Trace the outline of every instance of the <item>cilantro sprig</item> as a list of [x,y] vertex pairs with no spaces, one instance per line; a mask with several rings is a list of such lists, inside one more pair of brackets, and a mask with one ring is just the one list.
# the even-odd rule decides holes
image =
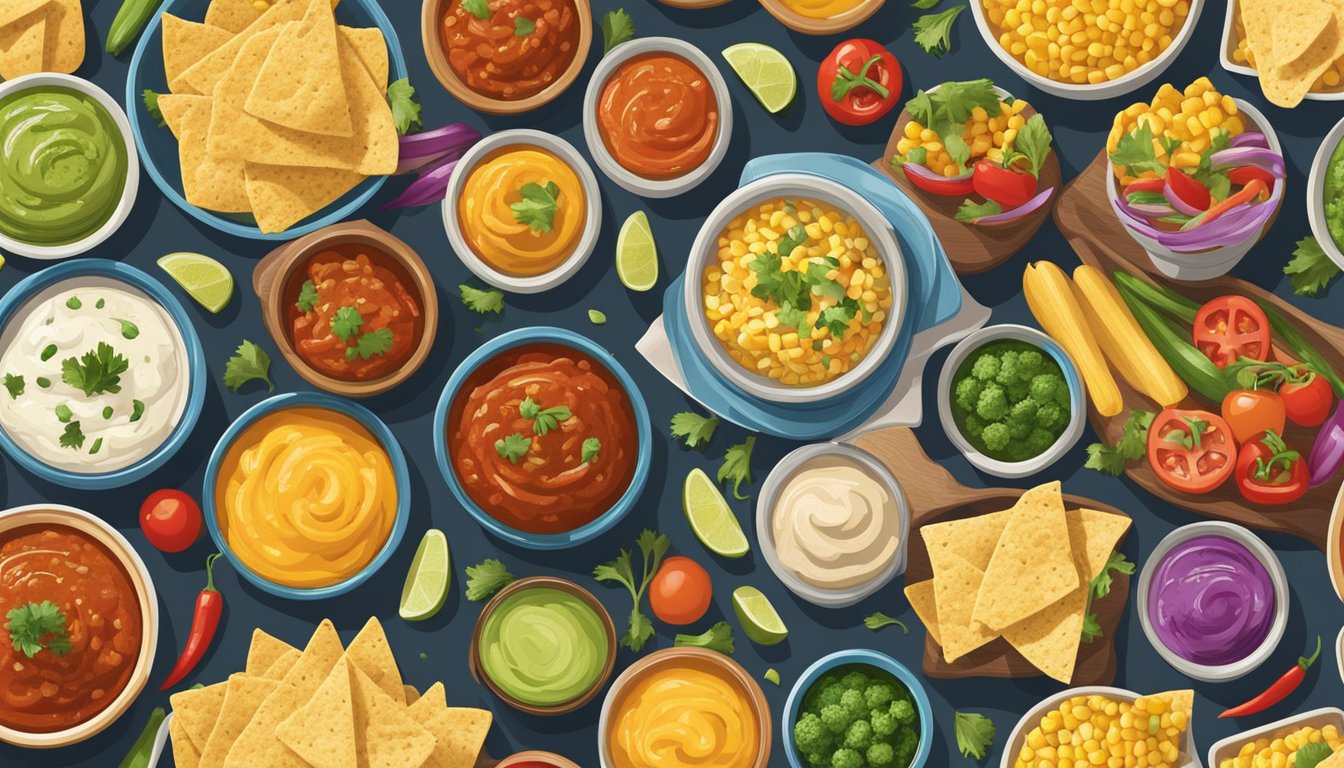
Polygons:
[[468,566],[465,570],[467,576],[465,597],[470,601],[477,602],[485,599],[517,579],[498,559],[487,559],[475,566]]
[[755,443],[755,436],[748,436],[744,442],[730,446],[725,453],[722,463],[717,472],[716,478],[721,483],[732,483],[734,497],[739,500],[744,500],[751,497],[739,493],[740,486],[743,482],[752,483],[750,461]]
[[888,626],[898,626],[906,636],[910,633],[906,624],[902,621],[879,611],[867,616],[864,620],[864,625],[869,629],[875,631]]
[[524,437],[521,433],[516,432],[495,441],[494,446],[498,454],[516,466],[519,461],[531,449],[532,439]]
[[604,55],[618,45],[634,38],[636,34],[636,26],[634,20],[624,8],[619,8],[604,15],[600,23],[603,39],[603,51]]
[[347,345],[344,354],[347,361],[354,361],[356,357],[367,360],[375,355],[383,355],[392,348],[394,341],[394,333],[387,327],[363,331],[365,318],[354,306],[342,306],[334,313],[329,322],[332,333]]
[[732,655],[735,650],[734,635],[731,626],[725,621],[719,621],[704,632],[698,635],[682,634],[677,634],[674,639],[674,647],[695,647],[713,650],[726,655]]
[[519,405],[519,412],[522,417],[531,421],[534,434],[542,437],[558,427],[559,423],[572,418],[572,413],[566,405],[543,408],[530,397],[526,397]]
[[1089,644],[1101,637],[1103,633],[1096,615],[1091,609],[1094,601],[1105,598],[1111,592],[1115,573],[1131,575],[1135,572],[1135,564],[1127,560],[1122,552],[1112,552],[1102,570],[1090,581],[1087,605],[1082,633],[1082,641]]
[[502,312],[504,307],[504,295],[502,291],[494,289],[479,289],[462,283],[459,288],[461,298],[464,305],[469,309],[479,314],[486,314],[491,313],[498,314]]
[[315,284],[312,280],[305,280],[301,287],[295,303],[299,311],[306,313],[314,309],[317,304],[319,297]]
[[510,208],[516,222],[527,225],[531,231],[541,233],[551,232],[554,224],[554,218],[558,210],[560,189],[553,181],[547,181],[544,185],[531,182],[522,185],[518,192],[522,199],[511,204]]
[[[234,355],[226,362],[223,378],[224,385],[236,393],[243,385],[252,380],[260,380],[266,383],[269,391],[274,391],[274,385],[269,376],[270,358],[262,348],[250,341],[244,340],[237,348]],[[143,403],[133,414],[132,421],[137,420],[143,411]]]
[[1318,297],[1325,289],[1341,272],[1340,268],[1329,258],[1315,237],[1307,236],[1297,242],[1292,259],[1284,266],[1283,271],[1290,279],[1293,292],[1299,296]]
[[62,381],[71,386],[82,391],[88,396],[104,393],[117,393],[121,392],[120,375],[128,370],[129,365],[127,359],[106,342],[99,342],[96,349],[88,351],[78,358],[73,357],[67,358],[62,362]]
[[1105,443],[1094,443],[1087,446],[1088,457],[1083,467],[1115,476],[1122,474],[1128,462],[1135,461],[1143,457],[1146,452],[1147,431],[1156,415],[1150,411],[1133,410],[1123,426],[1123,432],[1119,441],[1113,446]]
[[670,424],[671,435],[675,438],[680,438],[688,448],[698,449],[706,445],[711,439],[719,424],[719,418],[712,416],[702,416],[693,412],[680,412],[672,416]]
[[646,529],[638,537],[637,546],[642,556],[642,569],[637,579],[632,564],[630,550],[623,548],[614,560],[596,567],[592,573],[599,582],[616,582],[626,587],[633,599],[633,603],[626,633],[620,638],[620,645],[638,653],[654,633],[652,622],[641,610],[642,600],[664,557],[671,547],[671,540],[665,535]]
[[951,48],[951,33],[955,22],[960,13],[966,9],[966,5],[959,4],[944,11],[919,17],[913,24],[915,42],[927,53],[938,59]]
[[957,711],[954,716],[954,732],[959,751],[963,756],[980,760],[984,758],[992,744],[997,729],[992,720],[978,713],[969,713]]
[[67,618],[58,606],[50,600],[45,600],[40,603],[29,602],[6,612],[7,622],[5,628],[9,631],[12,646],[31,660],[43,650],[50,650],[54,656],[67,655],[73,649],[67,633]]

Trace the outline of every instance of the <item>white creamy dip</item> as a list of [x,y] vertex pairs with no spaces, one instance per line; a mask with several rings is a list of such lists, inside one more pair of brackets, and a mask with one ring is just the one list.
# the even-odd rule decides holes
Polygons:
[[0,334],[0,427],[24,450],[43,463],[65,471],[94,474],[126,468],[151,454],[167,439],[181,419],[188,399],[189,381],[186,345],[174,321],[154,299],[131,285],[111,278],[88,276],[62,281],[37,293],[17,311]]

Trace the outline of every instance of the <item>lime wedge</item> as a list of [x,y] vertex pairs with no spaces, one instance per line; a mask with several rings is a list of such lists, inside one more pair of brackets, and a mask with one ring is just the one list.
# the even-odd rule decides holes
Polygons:
[[226,267],[214,259],[199,253],[177,252],[163,256],[157,262],[191,297],[212,313],[219,313],[228,303],[234,291],[234,279]]
[[616,270],[621,283],[630,290],[643,292],[652,289],[657,282],[659,270],[656,247],[647,215],[642,211],[636,211],[627,218],[620,229],[616,246]]
[[430,528],[425,534],[416,551],[401,595],[399,613],[402,618],[409,621],[419,621],[428,619],[437,613],[445,601],[451,582],[450,557],[447,539],[442,531]]
[[722,493],[706,473],[696,467],[686,477],[683,488],[683,507],[692,530],[704,546],[717,555],[729,558],[741,558],[749,552],[749,542]]
[[768,646],[780,643],[788,636],[788,630],[767,597],[753,586],[742,586],[734,591],[732,597],[736,616],[747,636],[755,643]]
[[747,42],[731,46],[722,51],[722,55],[752,93],[769,113],[778,113],[793,101],[797,90],[797,80],[794,70],[786,57],[776,49],[761,43]]

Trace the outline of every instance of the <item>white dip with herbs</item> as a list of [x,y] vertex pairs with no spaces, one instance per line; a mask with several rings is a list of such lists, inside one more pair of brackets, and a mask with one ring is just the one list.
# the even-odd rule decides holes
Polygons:
[[0,334],[0,427],[26,452],[51,467],[77,473],[105,473],[130,466],[154,452],[166,440],[181,419],[188,399],[189,380],[186,345],[175,323],[154,298],[116,279],[90,276],[62,281],[37,293],[17,311]]

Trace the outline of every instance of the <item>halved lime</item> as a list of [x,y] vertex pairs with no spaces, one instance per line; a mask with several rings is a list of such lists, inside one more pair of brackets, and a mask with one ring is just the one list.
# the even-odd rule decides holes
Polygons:
[[659,270],[656,247],[648,218],[643,211],[636,211],[627,218],[620,229],[616,246],[616,268],[618,276],[623,285],[633,291],[647,291],[654,287],[658,278]]
[[227,305],[233,294],[234,288],[234,278],[223,264],[203,254],[187,252],[169,253],[157,260],[157,264],[163,269],[195,300],[212,313],[219,313]]
[[430,528],[425,534],[416,551],[401,594],[399,614],[403,619],[410,621],[425,620],[435,615],[445,602],[451,581],[450,557],[447,539],[442,531]]
[[768,646],[780,643],[788,636],[788,629],[767,597],[756,588],[749,586],[743,586],[736,589],[732,595],[734,609],[738,620],[748,637],[755,643]]
[[683,507],[691,528],[699,540],[713,553],[728,558],[741,558],[749,552],[750,546],[747,538],[723,495],[710,477],[699,468],[695,468],[686,477],[683,488]]
[[778,113],[793,101],[797,90],[797,77],[788,59],[777,49],[761,43],[747,42],[731,46],[722,51],[723,56],[753,94],[770,113]]

